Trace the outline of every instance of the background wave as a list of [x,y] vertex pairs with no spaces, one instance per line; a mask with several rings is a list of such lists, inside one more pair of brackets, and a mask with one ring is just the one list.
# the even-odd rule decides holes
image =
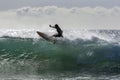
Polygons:
[[119,29],[119,28],[120,22],[119,24],[120,18],[120,7],[104,8],[106,7],[97,7],[97,6],[93,8],[94,7],[81,7],[83,8],[77,7],[69,8],[53,6],[45,6],[43,7],[23,7],[18,9],[10,10],[0,11],[0,25],[1,29],[43,29],[50,24],[55,25],[53,24],[57,24],[56,23],[63,27],[65,29]]

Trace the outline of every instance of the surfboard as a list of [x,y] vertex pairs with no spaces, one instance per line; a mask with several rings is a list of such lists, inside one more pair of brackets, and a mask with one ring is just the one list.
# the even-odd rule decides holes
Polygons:
[[37,31],[37,34],[45,40],[48,41],[52,42],[56,42],[56,39],[55,38],[48,35],[42,32]]

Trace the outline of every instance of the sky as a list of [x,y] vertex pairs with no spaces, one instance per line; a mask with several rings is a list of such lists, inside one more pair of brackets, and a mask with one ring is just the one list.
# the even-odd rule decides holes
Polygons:
[[57,23],[58,24],[64,28],[68,28],[91,29],[120,29],[120,0],[0,0],[0,29],[37,29],[41,27],[42,28],[47,26],[50,24],[54,25],[55,24]]
[[35,7],[48,6],[52,6],[65,7],[69,8],[74,7],[87,7],[85,6],[89,7],[93,7],[100,6],[108,8],[119,6],[120,6],[120,0],[0,0],[0,10],[4,10],[13,9],[20,8],[26,6]]

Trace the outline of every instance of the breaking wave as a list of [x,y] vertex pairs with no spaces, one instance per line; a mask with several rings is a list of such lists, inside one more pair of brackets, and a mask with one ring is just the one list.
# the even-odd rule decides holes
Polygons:
[[[0,42],[0,74],[42,74],[48,72],[58,72],[67,71],[80,73],[81,72],[104,73],[110,73],[108,74],[115,73],[120,73],[120,50],[119,39],[120,31],[118,30],[89,30],[69,31],[65,31],[63,39],[58,39],[57,43],[55,44],[48,42],[43,39],[42,39],[36,34],[36,30],[27,30],[29,31],[23,30],[7,30],[5,31],[0,31],[1,35]],[[51,31],[46,34],[54,34]]]

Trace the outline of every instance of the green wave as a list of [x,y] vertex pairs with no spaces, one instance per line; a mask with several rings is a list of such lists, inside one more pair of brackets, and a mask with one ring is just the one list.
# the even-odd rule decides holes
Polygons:
[[66,40],[64,41],[59,41],[55,44],[48,42],[44,40],[39,39],[13,38],[5,38],[1,40],[0,41],[0,69],[1,73],[6,73],[21,74],[25,73],[30,74],[39,74],[53,71],[56,72],[70,71],[75,72],[84,72],[103,73],[120,73],[120,46],[115,44],[109,43],[102,41],[86,41],[82,40],[70,41]]

